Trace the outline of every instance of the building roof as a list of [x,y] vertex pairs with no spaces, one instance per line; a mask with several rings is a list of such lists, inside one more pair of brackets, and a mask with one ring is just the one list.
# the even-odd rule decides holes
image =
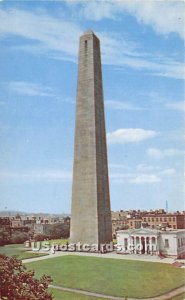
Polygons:
[[150,213],[145,213],[141,216],[144,217],[172,217],[185,216],[185,214],[170,213],[152,213],[148,212]]
[[160,230],[148,228],[140,228],[138,229],[119,230],[115,232],[117,233],[126,233],[130,235],[134,235],[132,234],[138,235],[136,234],[140,235],[151,234],[155,235],[163,233],[166,234],[173,234],[182,233],[184,232],[185,234],[185,229],[167,230],[163,231],[165,230]]

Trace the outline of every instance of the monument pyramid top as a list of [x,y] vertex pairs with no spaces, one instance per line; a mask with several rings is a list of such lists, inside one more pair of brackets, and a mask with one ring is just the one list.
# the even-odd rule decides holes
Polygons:
[[86,30],[88,31],[85,31],[83,35],[82,36],[82,37],[88,35],[92,36],[90,37],[95,37],[98,41],[99,39],[94,32],[90,29]]
[[90,34],[94,34],[95,35],[93,31],[90,29],[89,29],[83,33],[85,34],[83,35]]

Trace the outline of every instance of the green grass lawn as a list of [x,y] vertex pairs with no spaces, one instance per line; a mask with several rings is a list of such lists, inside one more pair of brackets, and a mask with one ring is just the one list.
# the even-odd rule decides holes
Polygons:
[[[24,244],[9,244],[11,245],[0,246],[0,253],[3,254],[8,255],[6,256],[11,256],[15,255],[18,259],[24,259],[38,257],[42,256],[50,254],[48,253],[50,252],[42,253],[34,252],[32,253],[27,251],[29,250],[25,249]],[[54,239],[48,241],[50,245],[55,244],[63,244],[67,243],[68,240],[66,239]]]
[[65,287],[75,288],[99,293],[116,296],[122,296],[134,297],[143,299],[147,297],[153,297],[169,291],[184,284],[185,270],[167,264],[126,260],[110,259],[67,255],[65,256],[26,264],[27,267],[36,271],[36,273],[39,277],[43,274],[49,274],[53,279],[53,284]]
[[3,254],[8,255],[6,256],[11,256],[15,255],[17,258],[22,260],[23,259],[38,257],[41,256],[46,255],[48,254],[38,253],[37,252],[33,253],[29,252],[25,250],[24,245],[25,244],[11,244],[9,245],[1,246],[0,249],[0,253]]
[[50,287],[49,291],[53,296],[54,300],[62,300],[60,299],[65,300],[105,300],[105,298],[94,297],[83,295],[77,294],[79,293],[74,293],[70,292],[62,291],[54,289],[51,289]]
[[70,241],[67,239],[51,239],[53,240],[49,240],[47,241],[51,244],[65,244]]

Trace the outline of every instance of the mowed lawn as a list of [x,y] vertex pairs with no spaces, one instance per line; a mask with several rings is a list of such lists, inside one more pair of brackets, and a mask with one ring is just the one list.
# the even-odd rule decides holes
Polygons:
[[49,274],[53,279],[53,284],[65,287],[75,288],[83,290],[116,296],[125,296],[139,298],[143,299],[149,297],[153,297],[167,292],[184,284],[185,273],[185,269],[181,269],[171,265],[159,263],[123,260],[103,258],[76,256],[77,255],[66,255],[68,256],[59,257],[26,264],[29,269],[33,269],[39,277],[43,274]]
[[[49,251],[45,253],[34,252],[30,252],[25,248],[24,244],[8,244],[10,245],[0,246],[0,253],[9,256],[15,256],[19,259],[24,259],[37,257],[44,256],[49,254]],[[65,244],[69,241],[66,239],[55,239],[51,240],[48,240],[48,241],[50,245],[55,244]],[[38,245],[42,245],[42,242],[38,242]],[[36,241],[36,245],[37,247],[37,243]]]
[[0,252],[1,254],[5,254],[7,256],[16,256],[17,258],[22,260],[23,259],[38,257],[45,255],[47,255],[48,254],[44,254],[35,252],[34,253],[26,251],[25,247],[24,249],[24,244],[12,244],[8,245],[2,246],[0,248]]

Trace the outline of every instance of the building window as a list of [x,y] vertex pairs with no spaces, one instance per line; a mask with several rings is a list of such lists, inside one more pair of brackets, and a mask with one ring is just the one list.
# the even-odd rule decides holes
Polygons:
[[176,229],[176,227],[177,226],[173,225],[173,229]]
[[144,222],[146,222],[146,218],[144,218]]
[[85,40],[85,52],[87,52],[87,40]]
[[130,226],[133,226],[133,224],[134,223],[130,222]]
[[162,217],[160,217],[160,221],[162,222]]
[[175,222],[175,217],[173,217],[173,222]]
[[152,222],[154,222],[154,218],[152,218]]
[[178,247],[179,249],[181,245],[180,244],[180,239],[178,239]]
[[156,218],[156,222],[158,222],[158,218]]
[[149,223],[150,222],[150,218],[148,218]]
[[164,221],[167,222],[167,218],[165,216]]
[[169,217],[169,222],[171,222],[171,217]]
[[169,240],[167,239],[165,239],[165,248],[169,248]]

